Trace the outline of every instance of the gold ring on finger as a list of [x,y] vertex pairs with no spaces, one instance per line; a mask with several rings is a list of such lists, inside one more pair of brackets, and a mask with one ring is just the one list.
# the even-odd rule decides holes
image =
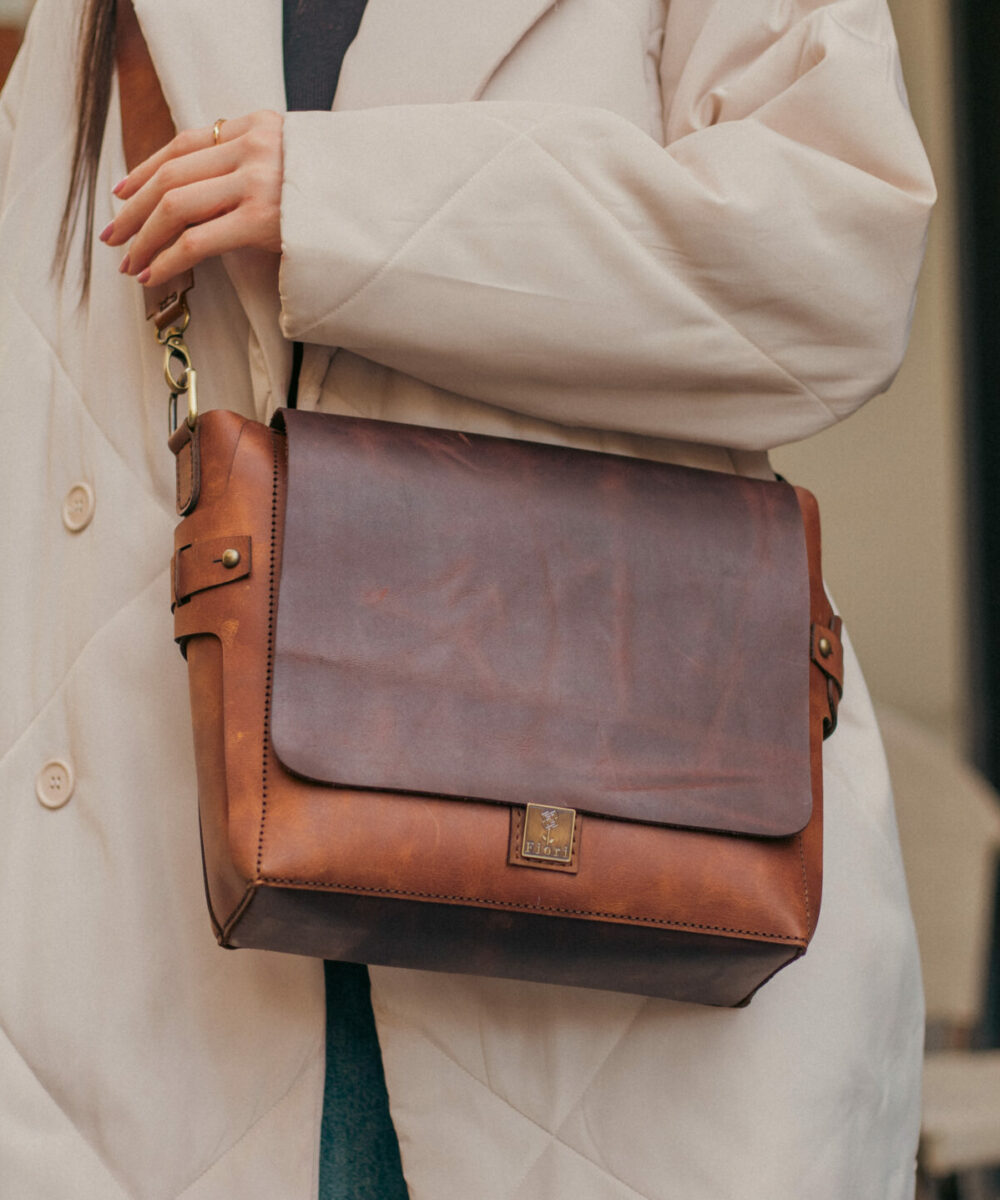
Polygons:
[[212,128],[213,144],[217,146],[221,141],[221,136],[222,126],[225,124],[226,118],[219,118],[214,123]]

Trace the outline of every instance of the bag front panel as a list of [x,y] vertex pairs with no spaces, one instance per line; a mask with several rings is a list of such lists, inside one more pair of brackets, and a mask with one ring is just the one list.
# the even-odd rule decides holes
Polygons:
[[[469,930],[476,930],[475,911],[492,910],[505,921],[551,919],[563,926],[631,926],[654,944],[657,932],[680,930],[732,940],[784,944],[797,956],[808,940],[818,905],[818,812],[803,836],[777,839],[726,837],[582,815],[579,833],[579,867],[575,874],[532,869],[508,863],[511,811],[507,805],[312,786],[282,769],[267,738],[269,662],[261,659],[280,565],[280,547],[271,538],[272,522],[280,527],[284,475],[283,440],[251,422],[227,431],[229,447],[216,455],[219,483],[207,479],[199,509],[178,528],[178,546],[189,544],[194,517],[200,517],[200,534],[217,538],[227,530],[253,536],[253,569],[244,578],[195,593],[175,611],[179,638],[212,631],[222,648],[227,789],[202,798],[202,828],[216,831],[205,838],[206,874],[218,921],[230,942],[296,949],[280,920],[264,918],[272,902],[255,896],[268,887],[299,896],[296,906],[330,907],[323,894],[334,892],[431,910],[465,912]],[[545,955],[553,972],[572,973],[572,941],[561,935]],[[494,962],[495,973],[518,976],[539,971],[514,950],[527,934],[519,930],[502,969]],[[602,976],[599,955],[586,971],[590,986],[617,987],[623,978],[621,961]],[[371,961],[400,963],[413,948],[401,939],[396,958],[383,946]],[[202,449],[207,461],[218,422],[211,416],[201,424]],[[474,933],[466,944],[470,971],[485,969]],[[782,964],[771,957],[757,982]],[[238,876],[246,886],[242,896],[232,882]],[[656,990],[649,981],[635,990]]]

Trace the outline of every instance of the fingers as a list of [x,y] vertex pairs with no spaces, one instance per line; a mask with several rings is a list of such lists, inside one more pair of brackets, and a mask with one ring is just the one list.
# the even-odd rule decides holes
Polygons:
[[172,244],[190,227],[212,222],[222,215],[236,208],[242,198],[237,178],[231,173],[217,178],[199,179],[183,186],[173,187],[166,191],[149,214],[135,225],[135,234],[128,251],[125,273],[139,276],[157,255]]
[[282,176],[282,118],[276,113],[262,112],[226,121],[217,145],[211,129],[188,130],[177,135],[169,144],[137,167],[113,190],[124,202],[117,216],[101,234],[101,240],[112,247],[130,243],[120,270],[154,286],[208,257],[247,245],[280,252],[280,199]]
[[[113,221],[101,235],[101,239],[109,246],[123,245],[137,234],[165,202],[173,203],[174,193],[185,190],[193,184],[228,175],[239,166],[238,156],[231,145],[223,146],[194,150],[179,158],[164,159],[143,185],[134,190]],[[192,211],[191,216],[198,219]]]
[[247,131],[257,114],[249,116],[227,120],[222,127],[218,144],[215,143],[212,127],[181,131],[169,143],[136,167],[117,184],[113,191],[120,199],[127,200],[143,187],[164,164],[204,150],[213,150],[237,138]]
[[125,273],[137,276],[144,285],[155,286],[211,257],[244,247],[254,247],[280,253],[280,221],[278,205],[247,194],[235,174],[220,180],[205,181],[169,193],[134,241],[123,267]]
[[251,233],[247,215],[241,210],[232,210],[209,222],[189,227],[169,246],[158,254],[149,267],[137,276],[144,286],[155,286],[164,283],[208,258],[246,246]]

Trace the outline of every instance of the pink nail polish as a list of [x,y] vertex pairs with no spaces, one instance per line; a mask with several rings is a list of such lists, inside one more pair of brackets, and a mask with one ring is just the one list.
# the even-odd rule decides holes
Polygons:
[[137,277],[138,281],[143,285],[149,281],[151,274],[151,269],[146,267]]
[[125,274],[129,273],[130,259],[127,253],[122,260],[119,267],[119,272]]
[[115,196],[119,195],[124,186],[127,181],[127,175],[113,187],[112,192]]
[[107,242],[113,230],[114,222],[110,222],[106,227],[99,235],[99,239],[103,242]]

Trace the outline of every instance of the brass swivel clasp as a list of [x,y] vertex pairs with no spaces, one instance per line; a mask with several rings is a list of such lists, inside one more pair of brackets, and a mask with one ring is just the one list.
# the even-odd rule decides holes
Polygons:
[[185,419],[189,429],[193,431],[197,422],[198,414],[197,389],[197,373],[192,364],[190,353],[183,336],[190,321],[190,314],[185,303],[181,322],[157,331],[157,339],[164,348],[164,376],[169,389],[168,414],[168,430],[171,435],[178,427],[178,400],[181,395],[187,395],[187,414]]

